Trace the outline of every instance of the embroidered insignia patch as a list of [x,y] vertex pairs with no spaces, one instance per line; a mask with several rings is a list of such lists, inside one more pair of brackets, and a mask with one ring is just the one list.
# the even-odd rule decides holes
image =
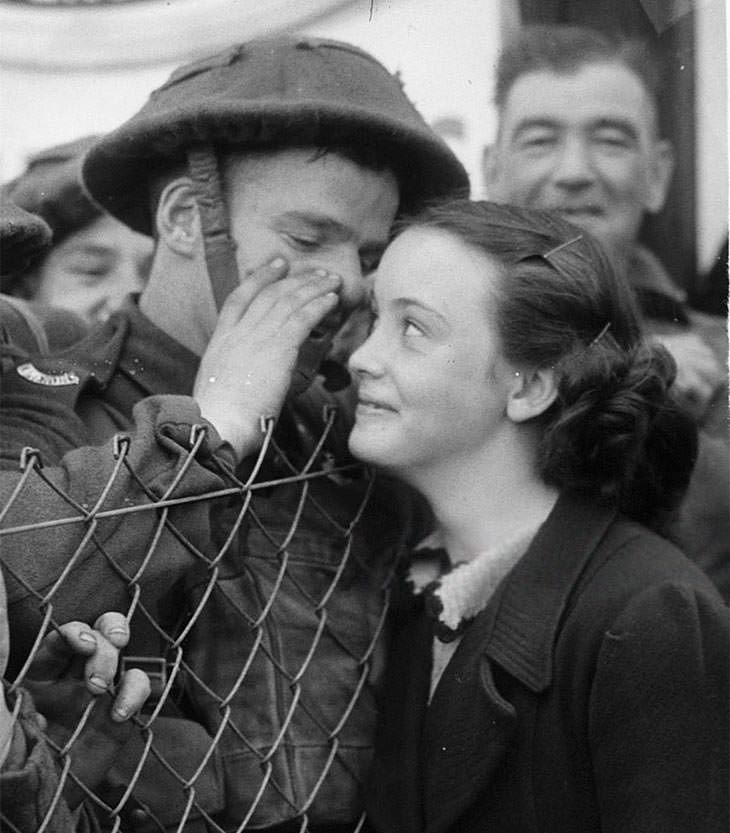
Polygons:
[[74,371],[68,371],[57,374],[51,374],[40,371],[30,361],[16,367],[17,372],[20,376],[33,383],[45,386],[60,386],[77,385],[81,382],[79,377]]

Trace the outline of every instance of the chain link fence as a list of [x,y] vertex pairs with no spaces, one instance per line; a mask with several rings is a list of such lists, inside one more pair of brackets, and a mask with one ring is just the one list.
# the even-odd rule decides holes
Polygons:
[[[89,622],[112,606],[126,615],[132,636],[121,665],[142,667],[152,679],[152,697],[136,720],[132,738],[98,784],[86,784],[74,773],[74,757],[93,709],[108,707],[108,697],[92,701],[62,742],[47,736],[57,762],[58,788],[37,831],[53,830],[55,805],[74,783],[104,831],[241,831],[259,829],[361,831],[366,824],[362,811],[362,787],[370,756],[393,575],[404,548],[402,509],[395,492],[375,483],[369,471],[355,463],[339,464],[328,450],[328,436],[338,420],[336,409],[327,409],[322,434],[311,438],[306,456],[288,457],[271,420],[262,424],[265,444],[244,479],[215,457],[203,462],[225,486],[200,492],[191,484],[205,447],[205,428],[193,426],[188,449],[162,489],[144,482],[132,459],[133,440],[122,434],[98,453],[110,456],[105,486],[92,504],[68,493],[34,450],[25,448],[17,470],[2,475],[13,479],[0,512],[0,551],[8,584],[11,631],[11,692],[20,692],[44,634],[73,617]],[[44,492],[56,508],[54,517],[38,517],[28,509]],[[37,565],[51,549],[58,565],[48,575]],[[200,541],[189,532],[200,527]]]

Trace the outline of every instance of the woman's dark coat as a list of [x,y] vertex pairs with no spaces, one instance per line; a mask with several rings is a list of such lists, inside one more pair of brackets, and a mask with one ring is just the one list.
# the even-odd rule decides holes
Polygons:
[[716,591],[694,565],[663,539],[607,510],[563,496],[527,551],[468,630],[440,681],[428,710],[425,705],[430,677],[431,627],[421,612],[403,613],[391,657],[376,755],[368,790],[368,816],[380,833],[533,833],[694,833],[728,833],[728,611]]

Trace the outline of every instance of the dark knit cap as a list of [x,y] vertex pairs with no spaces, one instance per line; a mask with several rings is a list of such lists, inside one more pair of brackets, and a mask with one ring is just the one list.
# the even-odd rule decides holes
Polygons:
[[353,46],[333,40],[297,36],[255,40],[177,69],[165,84],[152,93],[146,105],[126,123],[100,140],[86,156],[82,171],[87,190],[101,206],[139,232],[151,233],[148,186],[151,176],[174,163],[185,161],[185,149],[197,143],[211,142],[220,148],[314,145],[322,147],[342,145],[372,149],[399,176],[402,204],[409,208],[431,198],[469,193],[467,172],[444,141],[434,133],[407,98],[398,79],[369,54]]
[[81,162],[83,155],[100,137],[92,135],[49,148],[31,157],[24,173],[2,186],[3,198],[10,200],[22,208],[43,218],[52,229],[54,246],[67,235],[84,227],[101,215],[101,211],[84,191],[81,181]]
[[6,276],[14,276],[22,273],[42,251],[46,249],[51,239],[51,230],[45,221],[4,199],[0,203],[0,272],[3,276],[2,289],[6,291]]

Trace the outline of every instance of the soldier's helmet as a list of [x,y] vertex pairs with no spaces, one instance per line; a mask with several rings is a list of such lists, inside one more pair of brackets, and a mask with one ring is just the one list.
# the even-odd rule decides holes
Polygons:
[[276,146],[338,145],[369,146],[393,169],[400,182],[402,206],[410,207],[422,201],[442,196],[468,194],[467,172],[447,145],[431,130],[404,93],[400,80],[370,55],[356,47],[333,40],[296,36],[257,40],[232,47],[216,55],[178,68],[163,86],[154,91],[142,109],[126,123],[100,140],[86,156],[82,172],[87,190],[102,207],[137,231],[150,234],[149,181],[164,166],[186,162],[186,149],[205,142],[219,149]]
[[[63,349],[83,337],[85,330],[84,321],[70,311],[33,304],[1,293],[0,298],[0,373],[15,365],[13,357],[19,350],[23,353],[48,352],[52,350]],[[4,287],[6,282],[19,276],[47,249],[51,242],[52,230],[42,218],[23,209],[3,197],[0,201],[0,270]]]
[[53,242],[56,246],[65,236],[84,227],[100,216],[102,212],[84,191],[81,181],[81,162],[84,154],[100,137],[96,135],[90,135],[73,141],[51,147],[32,156],[29,160],[25,171],[2,187],[3,198],[9,200],[24,209],[43,218],[51,228],[53,235]]
[[21,274],[50,244],[52,233],[47,223],[40,217],[30,213],[4,198],[0,202],[0,269],[3,276]]

